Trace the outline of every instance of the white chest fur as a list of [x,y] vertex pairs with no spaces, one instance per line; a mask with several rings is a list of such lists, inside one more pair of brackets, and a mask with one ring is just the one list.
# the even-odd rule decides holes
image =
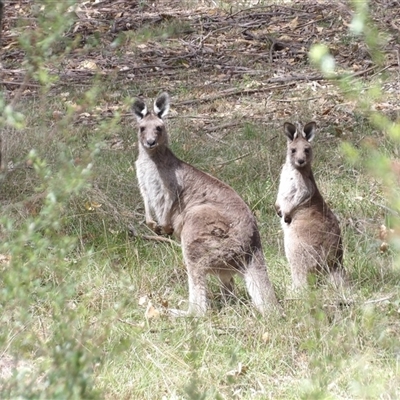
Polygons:
[[287,216],[291,216],[292,212],[303,203],[311,198],[314,192],[314,186],[311,180],[305,177],[296,169],[289,164],[285,163],[282,169],[277,199],[282,215],[283,219]]
[[167,171],[161,171],[153,161],[147,157],[139,157],[136,163],[137,178],[142,196],[144,197],[149,207],[151,213],[160,224],[162,219],[171,206],[171,199],[173,195],[172,191],[171,184],[167,179],[163,179],[163,172]]

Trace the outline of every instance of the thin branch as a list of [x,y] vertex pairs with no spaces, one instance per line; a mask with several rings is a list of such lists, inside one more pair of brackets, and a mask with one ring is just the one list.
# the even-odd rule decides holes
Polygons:
[[38,88],[42,87],[40,85],[27,83],[24,81],[20,82],[8,81],[0,81],[0,84],[5,85],[13,85],[17,86],[32,87]]
[[239,121],[235,121],[237,122],[232,122],[218,125],[214,125],[209,127],[204,127],[203,130],[210,133],[211,132],[220,131],[224,129],[236,126],[241,124],[243,122]]
[[[258,150],[260,151],[252,152],[248,152],[233,159],[228,160],[217,164],[216,163],[216,167],[221,168],[221,167],[236,161],[244,158],[250,155],[250,154],[254,154],[253,155],[258,153],[263,150]],[[277,138],[278,136],[279,135],[275,135],[266,142],[268,142],[273,140]]]
[[206,136],[207,136],[216,141],[225,145],[227,144],[227,143],[220,139],[215,137],[209,133],[207,132],[206,131]]
[[166,237],[161,236],[149,235],[142,235],[140,237],[146,240],[156,241],[169,243],[174,245],[180,247],[180,244],[174,240]]
[[378,207],[379,207],[392,214],[398,217],[400,216],[400,213],[397,211],[387,206],[376,202],[370,199],[368,199],[371,203]]
[[221,167],[223,166],[231,163],[244,158],[252,154],[252,152],[248,152],[244,154],[233,159],[227,160],[227,161],[216,164],[216,166]]
[[11,107],[14,107],[19,100],[21,96],[28,84],[29,76],[29,75],[27,72],[26,75],[25,74],[24,79],[20,87],[17,89],[11,102]]
[[371,304],[383,302],[389,300],[393,297],[393,295],[389,295],[391,296],[387,296],[379,299],[372,299],[364,302],[364,304]]
[[392,67],[399,66],[399,63],[395,63],[391,64],[381,69],[370,76],[370,78],[375,77],[377,75],[378,75],[388,69]]
[[[369,68],[349,75],[343,75],[343,74],[331,76],[324,76],[319,74],[315,75],[296,75],[277,77],[268,79],[265,83],[286,83],[283,85],[273,86],[250,89],[231,89],[216,95],[206,96],[202,98],[182,101],[177,104],[178,106],[187,105],[212,101],[222,98],[241,95],[246,95],[265,92],[276,89],[280,89],[291,86],[297,81],[308,81],[331,80],[349,79],[364,75],[376,69],[376,65]],[[386,66],[383,70],[390,68]]]
[[4,0],[0,0],[0,51],[2,47],[2,40],[3,28],[3,24],[4,6]]
[[233,96],[242,95],[247,95],[257,93],[261,93],[276,89],[280,89],[294,85],[291,83],[289,84],[252,89],[231,89],[216,95],[206,96],[202,98],[197,99],[187,100],[177,103],[177,106],[188,105],[212,101],[222,98]]
[[321,96],[306,98],[294,98],[280,99],[276,99],[273,101],[280,102],[289,102],[291,103],[300,101],[303,102],[310,101],[322,98],[322,97],[326,98],[326,95],[322,96]]

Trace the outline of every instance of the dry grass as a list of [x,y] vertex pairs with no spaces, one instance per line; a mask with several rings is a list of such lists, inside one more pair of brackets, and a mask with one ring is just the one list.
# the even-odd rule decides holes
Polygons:
[[[26,116],[22,129],[5,127],[2,132],[5,167],[0,176],[1,228],[0,260],[1,282],[0,391],[2,398],[237,399],[353,399],[400,398],[398,361],[399,337],[399,277],[396,234],[387,251],[380,251],[379,225],[396,225],[386,197],[387,188],[368,171],[383,164],[376,151],[397,159],[400,149],[395,134],[374,128],[356,98],[339,88],[334,81],[308,79],[320,73],[307,63],[307,51],[312,42],[325,39],[337,53],[338,69],[356,72],[369,69],[374,61],[360,38],[350,38],[346,25],[351,21],[350,9],[341,3],[256,4],[230,12],[231,3],[140,3],[125,2],[81,3],[80,15],[44,59],[46,68],[61,80],[39,89],[36,75],[15,67],[34,57],[20,44],[13,44],[12,32],[20,32],[20,24],[46,37],[47,23],[33,14],[33,0],[7,6],[3,56],[4,80],[17,82],[27,73],[25,85],[6,84],[3,97]],[[168,124],[173,150],[178,156],[230,184],[242,195],[257,216],[270,275],[286,314],[281,318],[262,319],[250,306],[243,284],[238,280],[237,300],[225,307],[219,300],[217,282],[209,280],[210,311],[204,319],[172,319],[165,314],[165,306],[186,308],[187,280],[179,246],[145,239],[149,232],[143,224],[143,206],[135,179],[136,131],[128,105],[137,94],[152,98],[163,89],[172,94],[172,109]],[[289,293],[290,275],[284,255],[281,229],[273,208],[286,147],[281,128],[284,121],[306,121],[316,119],[319,129],[315,142],[314,172],[320,189],[341,220],[345,249],[345,262],[353,282],[350,293],[333,293],[323,287],[295,297]],[[359,82],[367,88],[360,96],[373,98],[372,106],[396,122],[398,68],[393,66],[395,37],[389,30],[384,62],[368,74],[355,77],[352,90]],[[393,29],[378,11],[374,15],[381,29]],[[384,87],[384,99],[372,94],[375,87]],[[81,37],[66,56],[62,48]],[[271,43],[284,42],[287,47],[271,51]],[[295,75],[309,78],[285,82]],[[11,19],[20,13],[22,20]]]

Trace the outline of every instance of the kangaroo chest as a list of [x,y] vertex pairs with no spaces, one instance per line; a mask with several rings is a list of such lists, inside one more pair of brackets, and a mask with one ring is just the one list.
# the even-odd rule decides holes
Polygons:
[[148,158],[139,156],[138,160],[136,162],[136,169],[139,186],[142,194],[146,199],[151,210],[154,214],[157,220],[160,220],[162,215],[171,208],[174,201],[178,195],[178,184],[176,175],[176,171],[168,169],[167,166],[159,165]]
[[313,184],[311,180],[303,177],[303,175],[298,171],[290,166],[284,165],[281,175],[279,190],[279,196],[281,204],[281,207],[288,208],[295,207],[299,205],[310,198],[313,194]]

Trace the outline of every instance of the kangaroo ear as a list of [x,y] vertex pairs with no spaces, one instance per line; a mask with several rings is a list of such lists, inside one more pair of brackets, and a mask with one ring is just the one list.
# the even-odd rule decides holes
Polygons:
[[147,107],[145,103],[140,99],[136,99],[133,104],[133,110],[136,117],[138,121],[139,121],[145,117],[148,113]]
[[170,98],[168,94],[169,93],[163,92],[165,93],[160,94],[154,103],[154,111],[159,118],[161,119],[168,114],[168,113],[170,106]]
[[286,137],[287,137],[289,141],[292,141],[297,137],[296,132],[296,126],[288,122],[285,122],[284,125],[284,133]]
[[316,123],[314,122],[309,122],[304,126],[303,131],[305,135],[306,140],[309,142],[311,142],[314,138],[316,130]]

